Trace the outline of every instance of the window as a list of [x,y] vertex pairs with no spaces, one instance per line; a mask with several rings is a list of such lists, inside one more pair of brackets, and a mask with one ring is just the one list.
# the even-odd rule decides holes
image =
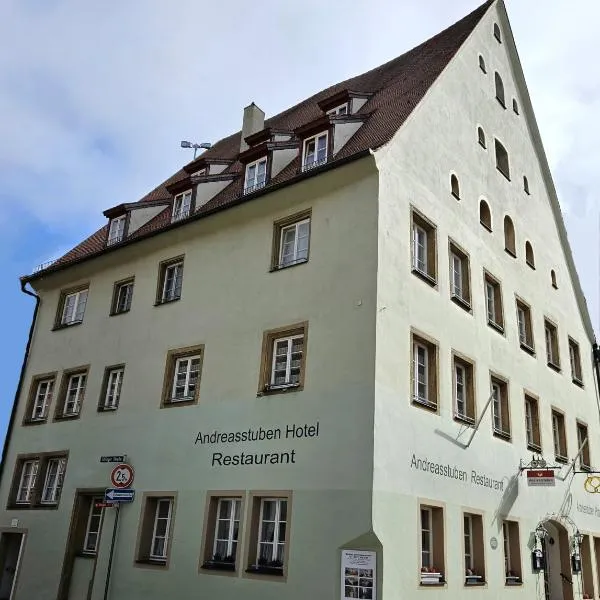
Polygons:
[[345,103],[341,105],[326,112],[327,115],[338,116],[344,115],[348,114],[348,103]]
[[420,527],[421,581],[421,585],[438,585],[444,583],[445,564],[444,549],[444,538],[443,509],[440,507],[420,505]]
[[531,244],[528,240],[527,242],[526,240],[525,247],[526,264],[533,269],[535,269],[535,262],[533,249]]
[[577,434],[578,452],[580,452],[579,461],[581,470],[591,470],[590,451],[589,445],[588,428],[584,423],[577,421]]
[[302,170],[306,171],[321,165],[327,161],[328,155],[328,132],[323,133],[304,140],[303,151]]
[[495,88],[496,98],[503,108],[506,108],[505,104],[505,100],[504,87],[502,79],[498,72],[495,72]]
[[479,210],[479,214],[480,222],[488,231],[492,231],[492,220],[490,208],[487,202],[483,198],[480,202]]
[[546,350],[547,364],[555,370],[560,370],[560,360],[557,329],[556,325],[551,322],[547,319],[544,320],[545,334]]
[[501,332],[504,330],[503,309],[501,286],[498,280],[497,280],[490,274],[484,271],[484,282],[487,318],[488,325]]
[[551,284],[553,288],[558,289],[557,283],[556,274],[554,270],[551,270]]
[[174,222],[186,218],[190,215],[192,199],[192,191],[190,190],[175,196],[173,204],[172,222]]
[[517,298],[516,302],[517,316],[517,320],[519,336],[519,343],[521,348],[533,355],[534,350],[534,344],[532,326],[531,311],[529,306],[523,301]]
[[310,211],[306,211],[280,221],[278,221],[274,224],[274,238],[271,270],[277,270],[295,265],[304,263],[308,261],[310,245],[311,215]]
[[33,494],[36,484],[39,465],[39,459],[27,460],[22,463],[20,478],[16,498],[16,504],[30,504],[33,498]]
[[66,458],[52,458],[47,462],[46,471],[46,475],[42,495],[41,502],[45,504],[57,504],[62,490],[64,476],[66,464]]
[[539,409],[538,400],[531,395],[525,394],[525,415],[526,435],[527,449],[540,453],[541,451],[541,440],[539,418]]
[[575,383],[579,385],[583,385],[582,372],[580,353],[579,345],[576,341],[569,337],[569,353],[571,370],[572,380]]
[[478,127],[478,143],[484,148],[486,148],[486,140],[484,131],[482,127]]
[[519,109],[518,105],[517,100],[513,98],[512,103],[514,113],[518,115],[519,113]]
[[523,180],[524,192],[528,195],[530,195],[530,193],[528,179],[526,176],[523,176]]
[[100,411],[109,411],[118,409],[119,404],[124,373],[124,366],[108,367],[105,371],[100,403],[98,407]]
[[208,518],[205,524],[205,537],[202,568],[226,571],[235,571],[238,560],[238,552],[240,532],[240,522],[242,511],[242,499],[238,497],[225,497],[211,496],[209,499]]
[[263,335],[263,347],[259,394],[263,393],[283,391],[290,389],[302,389],[304,382],[306,355],[306,347],[307,323],[302,323],[297,325],[267,332]]
[[471,304],[469,259],[465,252],[461,250],[458,246],[451,242],[449,243],[450,264],[450,288],[451,298],[459,303],[463,308],[470,309]]
[[556,410],[552,410],[552,424],[553,440],[555,459],[558,462],[566,463],[568,459],[567,456],[567,445],[565,423],[564,415],[560,412]]
[[516,257],[516,252],[515,231],[513,221],[507,214],[504,219],[504,231],[505,251],[514,257]]
[[502,41],[500,29],[497,23],[494,23],[493,29],[493,33],[496,40],[500,43],[502,43]]
[[71,292],[63,292],[61,295],[61,300],[59,304],[59,310],[57,318],[57,327],[65,327],[81,323],[83,321],[88,295],[88,289],[87,287]]
[[508,154],[506,150],[502,144],[495,138],[496,164],[497,168],[499,172],[503,174],[510,181],[510,171]]
[[493,432],[494,436],[509,440],[511,436],[510,425],[509,405],[508,398],[508,386],[506,382],[496,377],[491,377],[492,408]]
[[163,262],[159,266],[159,275],[157,299],[156,304],[162,304],[181,299],[184,262],[182,257],[178,258]]
[[104,501],[104,496],[95,496],[90,499],[90,503],[82,551],[86,554],[96,554],[103,516],[103,508],[99,507]]
[[456,199],[460,199],[460,192],[459,183],[458,179],[456,175],[452,174],[450,179],[451,187],[451,192],[452,194]]
[[81,372],[66,375],[67,381],[63,391],[58,405],[56,418],[64,418],[75,417],[79,415],[85,392],[87,372]]
[[263,158],[247,165],[246,170],[244,189],[245,194],[255,191],[264,187],[266,183],[267,162],[267,158]]
[[174,508],[175,500],[174,496],[147,494],[144,499],[140,532],[138,538],[138,546],[136,554],[138,563],[146,563],[155,565],[159,567],[163,567],[168,565],[169,554],[172,536]]
[[128,312],[131,308],[134,285],[134,279],[126,279],[128,280],[121,281],[114,284],[113,294],[110,314],[115,315]]
[[412,338],[412,371],[411,375],[412,387],[411,394],[413,404],[437,411],[437,348],[435,344],[413,333]]
[[412,271],[430,284],[435,284],[437,279],[437,266],[436,229],[430,222],[413,210],[412,215]]
[[275,492],[271,495],[263,492],[259,495],[252,495],[251,502],[247,572],[252,573],[285,576],[287,564],[288,544],[291,509],[291,494]]
[[465,585],[481,585],[485,583],[485,563],[484,556],[485,548],[483,532],[483,520],[481,515],[465,513],[463,517],[464,562],[465,574]]
[[107,241],[107,245],[112,245],[121,242],[124,236],[124,233],[126,221],[126,215],[125,215],[112,219],[110,223],[109,232]]
[[168,352],[165,373],[162,407],[173,405],[198,403],[204,345],[181,349],[172,350]]
[[454,415],[457,420],[471,424],[475,424],[475,402],[473,368],[472,363],[453,354],[453,379]]
[[520,585],[522,581],[521,561],[519,535],[519,526],[517,522],[513,521],[503,521],[502,527],[503,537],[504,564],[505,568],[505,585]]
[[33,378],[26,410],[23,422],[25,424],[42,423],[46,421],[53,395],[55,382],[55,374],[38,376]]
[[479,55],[478,59],[479,63],[479,67],[483,73],[487,73],[485,61],[482,55]]

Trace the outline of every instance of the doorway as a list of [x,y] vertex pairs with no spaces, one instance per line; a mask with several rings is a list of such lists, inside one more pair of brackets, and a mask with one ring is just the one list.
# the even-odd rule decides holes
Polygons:
[[11,532],[3,531],[0,535],[0,600],[12,600],[14,595],[14,591],[21,559],[21,556],[24,545],[25,534],[21,532]]
[[556,521],[547,521],[544,526],[548,534],[544,540],[543,549],[546,558],[544,574],[545,600],[573,600],[573,575],[571,570],[570,549],[568,532],[564,526]]

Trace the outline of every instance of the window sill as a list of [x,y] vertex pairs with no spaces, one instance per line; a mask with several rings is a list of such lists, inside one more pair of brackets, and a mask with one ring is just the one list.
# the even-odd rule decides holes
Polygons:
[[23,426],[34,426],[43,424],[47,423],[47,417],[46,417],[42,419],[28,419],[24,421],[23,422]]
[[272,567],[266,566],[252,565],[246,569],[246,573],[266,575],[282,577],[284,573],[283,572],[283,567]]
[[430,286],[435,287],[437,286],[437,282],[435,278],[429,274],[424,272],[414,267],[412,269],[412,273],[430,285]]
[[111,311],[109,314],[110,317],[116,316],[128,313],[132,309],[125,309],[127,310],[117,311]]
[[193,398],[177,399],[172,399],[170,398],[163,401],[160,408],[180,407],[184,406],[188,406],[197,404],[198,398],[192,397]]
[[510,182],[511,180],[509,174],[508,174],[503,171],[498,167],[497,166],[497,170],[506,180]]
[[500,430],[496,429],[493,429],[493,436],[508,442],[511,442],[511,436],[510,432]]
[[170,304],[179,300],[180,300],[181,296],[178,296],[180,297],[170,299],[160,300],[156,301],[154,305],[155,307],[160,306],[167,304]]
[[542,448],[541,445],[533,443],[528,443],[527,445],[527,449],[533,452],[541,453],[542,452]]
[[522,586],[523,584],[522,580],[519,578],[515,578],[514,580],[510,579],[506,579],[505,582],[505,586],[511,587],[512,586]]
[[488,325],[493,329],[502,335],[504,335],[504,327],[500,324],[488,319]]
[[547,362],[547,366],[553,370],[558,373],[560,373],[561,369],[560,365],[557,364],[549,361]]
[[563,464],[567,464],[568,463],[568,459],[566,456],[556,455],[555,456],[555,462]]
[[474,581],[468,581],[468,579],[467,579],[464,584],[465,587],[481,587],[486,585],[486,581],[482,579]]
[[118,406],[112,407],[99,406],[97,409],[97,412],[103,413],[107,413],[114,412],[118,410]]
[[412,405],[417,407],[428,411],[433,413],[437,413],[438,408],[437,403],[432,402],[427,400],[423,400],[416,398],[412,398]]
[[146,558],[148,559],[137,559],[135,562],[136,565],[150,568],[159,569],[167,569],[167,563],[166,559],[162,560],[154,559]]
[[472,312],[471,305],[469,301],[461,297],[456,295],[452,295],[451,300],[460,307],[467,312],[471,313]]
[[492,227],[486,223],[480,220],[480,225],[484,227],[488,232],[492,232]]
[[504,251],[512,257],[515,258],[517,258],[516,252],[514,250],[507,247],[505,247]]
[[467,415],[454,414],[454,420],[461,423],[465,424],[471,427],[475,426],[475,418]]
[[276,272],[287,269],[291,267],[297,266],[308,262],[308,258],[304,259],[300,259],[296,261],[294,261],[288,264],[277,265],[273,265],[270,270],[269,272]]
[[59,506],[59,502],[53,503],[39,503],[35,504],[27,503],[22,503],[10,502],[5,509],[10,510],[23,510],[27,511],[32,510],[56,510]]
[[585,387],[584,386],[583,382],[581,379],[577,378],[572,378],[572,383],[576,385],[581,388]]
[[535,266],[534,264],[527,261],[526,262],[527,266],[531,268],[532,270],[536,270]]
[[281,386],[272,387],[268,386],[265,387],[257,393],[257,397],[265,396],[284,393],[298,391],[303,391],[303,385],[299,383],[297,384],[292,384]]
[[61,415],[55,416],[53,420],[54,422],[63,421],[70,421],[74,420],[79,419],[80,415],[80,413],[76,413],[78,414],[73,414]]
[[52,331],[54,331],[66,329],[80,325],[83,323],[83,320],[79,321],[75,321],[70,323],[58,324],[53,327]]
[[235,572],[236,568],[235,563],[222,562],[218,561],[209,561],[211,560],[205,562],[201,565],[201,569],[210,570],[220,571]]
[[95,559],[96,557],[96,552],[86,551],[79,551],[75,553],[76,557],[88,559]]
[[520,345],[521,349],[533,356],[535,356],[535,351],[533,347],[525,343],[522,343],[521,341]]

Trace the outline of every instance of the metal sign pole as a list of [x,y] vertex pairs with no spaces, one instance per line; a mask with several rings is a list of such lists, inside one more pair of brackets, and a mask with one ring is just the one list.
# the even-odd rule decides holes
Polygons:
[[103,600],[107,600],[109,591],[110,579],[112,564],[117,533],[117,529],[119,520],[120,508],[120,503],[118,503],[116,507],[116,511],[114,523],[108,564],[105,583],[105,588],[104,593]]

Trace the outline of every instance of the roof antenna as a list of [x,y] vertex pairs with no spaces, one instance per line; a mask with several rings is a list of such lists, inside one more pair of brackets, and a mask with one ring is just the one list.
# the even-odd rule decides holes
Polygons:
[[180,145],[182,149],[183,148],[194,148],[194,159],[195,161],[198,149],[203,149],[207,150],[212,147],[212,143],[203,143],[199,144],[188,141],[181,141]]

